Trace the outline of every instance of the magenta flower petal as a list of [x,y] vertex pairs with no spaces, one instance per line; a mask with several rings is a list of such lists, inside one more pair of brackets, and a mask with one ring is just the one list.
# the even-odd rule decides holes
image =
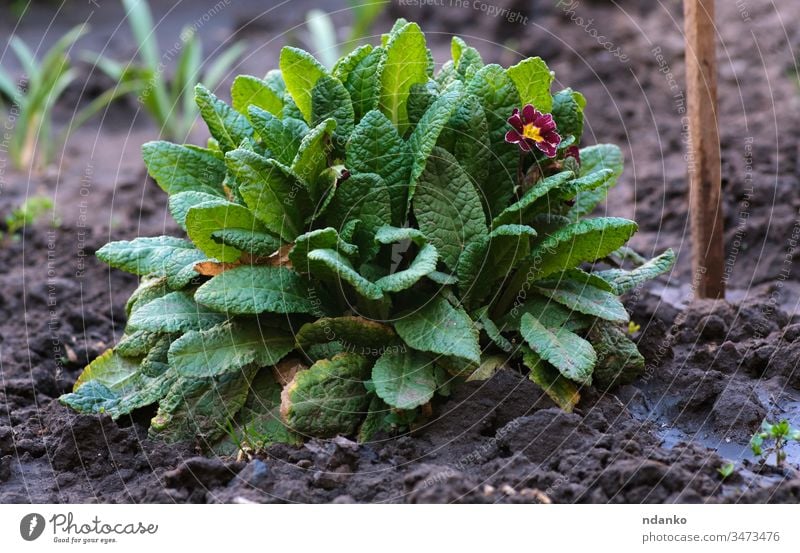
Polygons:
[[519,109],[514,109],[512,116],[508,118],[507,122],[517,131],[521,133],[524,127],[524,123],[519,113]]
[[556,131],[556,124],[551,114],[544,114],[535,109],[534,105],[526,104],[521,111],[515,108],[512,114],[507,120],[514,130],[507,133],[505,137],[506,142],[518,144],[522,151],[529,152],[535,146],[549,157],[555,157],[558,145],[561,141],[561,137]]
[[527,104],[523,109],[522,114],[523,112],[523,119],[526,124],[531,123],[536,123],[537,115],[539,113],[531,104]]
[[512,143],[516,144],[524,140],[522,136],[515,130],[511,130],[506,133],[505,138],[505,142]]

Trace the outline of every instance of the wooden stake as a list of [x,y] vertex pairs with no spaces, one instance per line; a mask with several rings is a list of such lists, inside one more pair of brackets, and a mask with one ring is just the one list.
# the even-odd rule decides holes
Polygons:
[[721,178],[720,149],[717,115],[717,81],[714,16],[714,0],[684,0],[686,47],[687,105],[688,113],[688,153],[689,199],[692,245],[692,265],[696,296],[702,298],[723,298],[725,289],[723,277],[724,265],[723,221],[720,198]]

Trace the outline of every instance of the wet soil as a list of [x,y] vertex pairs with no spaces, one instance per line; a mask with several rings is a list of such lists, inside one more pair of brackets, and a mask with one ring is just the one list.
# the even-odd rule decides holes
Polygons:
[[[583,2],[553,7],[553,2],[494,1],[529,17],[527,23],[509,23],[473,10],[449,7],[405,8],[393,4],[382,23],[401,15],[423,23],[438,61],[447,55],[449,35],[458,31],[482,50],[485,59],[511,65],[523,55],[541,55],[556,72],[560,84],[582,90],[589,103],[586,142],[616,142],[625,149],[627,170],[602,211],[637,219],[641,229],[633,244],[646,255],[674,246],[681,254],[673,274],[628,297],[627,303],[641,329],[636,337],[648,364],[645,374],[631,385],[608,391],[586,389],[575,413],[562,413],[530,382],[508,369],[486,382],[467,383],[435,408],[435,419],[407,435],[359,445],[344,438],[311,442],[302,447],[274,446],[254,459],[205,458],[190,444],[166,445],[146,439],[147,411],[114,422],[107,417],[75,415],[53,399],[70,388],[83,366],[115,341],[124,326],[124,304],[137,279],[101,265],[92,254],[108,240],[179,232],[165,212],[165,197],[145,175],[138,151],[140,143],[154,138],[155,131],[133,104],[119,104],[74,136],[54,168],[34,175],[2,170],[1,213],[28,196],[43,193],[55,199],[58,228],[42,221],[0,247],[0,502],[800,502],[800,450],[791,448],[785,469],[757,463],[746,443],[763,419],[787,418],[800,427],[800,318],[796,314],[800,279],[792,267],[800,202],[798,92],[793,54],[800,45],[800,31],[787,23],[800,17],[800,6],[749,0],[749,22],[732,3],[718,3],[720,34],[720,110],[730,302],[692,302],[681,116],[676,98],[683,84],[680,2]],[[256,3],[234,3],[216,18],[208,33],[212,48],[233,34],[258,45],[258,54],[243,61],[239,71],[261,74],[287,36],[284,31],[302,22],[303,2],[262,15]],[[88,46],[130,55],[130,42],[113,31],[120,14],[105,6],[94,18]],[[215,5],[199,2],[162,15],[164,40]],[[71,105],[103,87],[89,74],[84,88],[71,89],[58,116],[68,118]],[[19,26],[23,36],[34,37],[53,15],[42,7]],[[608,52],[589,31],[595,28],[629,57],[626,62]],[[53,37],[87,15],[76,11],[56,19]],[[736,473],[724,480],[716,470],[729,460],[736,463]],[[587,31],[575,18],[595,21]]]

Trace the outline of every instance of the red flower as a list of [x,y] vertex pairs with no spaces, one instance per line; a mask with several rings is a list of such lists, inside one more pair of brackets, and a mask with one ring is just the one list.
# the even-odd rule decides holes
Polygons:
[[523,151],[528,152],[535,146],[548,157],[555,157],[561,138],[556,131],[556,124],[551,114],[544,114],[535,109],[532,105],[528,104],[523,109],[521,114],[518,109],[514,109],[512,116],[508,118],[508,122],[514,129],[507,132],[505,138],[506,142],[518,144]]

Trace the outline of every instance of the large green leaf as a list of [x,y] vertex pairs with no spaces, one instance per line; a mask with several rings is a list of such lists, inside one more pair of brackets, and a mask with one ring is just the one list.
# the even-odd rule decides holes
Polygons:
[[280,248],[281,242],[279,238],[267,232],[255,231],[244,229],[231,228],[213,232],[211,236],[215,242],[236,248],[249,255],[255,257],[268,257]]
[[407,23],[397,32],[392,34],[386,46],[386,57],[381,75],[381,95],[380,99],[381,109],[396,127],[401,135],[404,135],[408,124],[407,101],[411,86],[417,83],[425,83],[428,79],[428,70],[430,62],[424,34],[416,23]]
[[632,270],[612,269],[595,273],[610,284],[615,294],[620,295],[630,292],[645,282],[669,271],[675,263],[675,254],[672,249],[668,249],[663,253]]
[[312,125],[318,125],[329,118],[336,121],[335,134],[338,139],[344,141],[352,133],[354,126],[354,111],[349,93],[342,83],[334,77],[325,75],[319,78],[312,91]]
[[341,77],[350,96],[353,105],[355,121],[359,122],[367,112],[379,108],[379,103],[381,91],[381,76],[386,56],[386,50],[380,47],[376,47],[359,60],[346,76]]
[[348,259],[341,255],[338,251],[330,249],[316,249],[309,252],[306,257],[311,274],[325,279],[332,280],[341,287],[342,280],[351,285],[355,291],[364,297],[371,300],[377,300],[383,298],[383,291],[378,286],[361,275],[352,265]]
[[533,278],[542,278],[554,273],[575,267],[584,262],[591,262],[606,256],[626,243],[637,230],[636,223],[622,218],[607,217],[583,220],[557,230],[540,243],[531,253],[529,260],[533,273]]
[[128,241],[111,242],[102,247],[96,254],[98,258],[113,267],[138,275],[166,276],[170,288],[179,289],[187,285],[197,274],[194,270],[194,264],[199,261],[204,260],[207,256],[188,241],[176,237],[166,236],[158,237],[143,237]]
[[479,100],[474,95],[466,94],[462,98],[461,102],[440,136],[438,145],[451,152],[470,178],[477,189],[482,191],[489,176],[489,166],[491,151],[488,126],[484,110]]
[[212,136],[218,143],[223,152],[235,149],[245,140],[253,138],[253,129],[246,117],[223,102],[200,83],[195,88],[196,100],[202,117],[206,123]]
[[317,344],[338,343],[347,351],[368,354],[373,350],[379,351],[396,346],[398,341],[396,333],[390,326],[358,316],[344,316],[342,317],[322,317],[313,322],[304,324],[296,334],[296,340],[298,347],[305,349]]
[[224,198],[222,185],[225,175],[225,166],[224,161],[216,152],[198,148],[192,148],[164,141],[146,142],[142,147],[142,155],[150,175],[164,191],[171,195],[186,191],[203,192]]
[[179,378],[172,386],[159,404],[158,412],[151,422],[149,435],[167,442],[192,441],[207,449],[225,433],[226,423],[232,419],[245,403],[251,381],[256,369],[247,369],[242,371],[233,371],[214,378]]
[[431,400],[437,387],[434,372],[434,364],[426,355],[412,350],[402,352],[388,352],[384,354],[376,361],[372,371],[372,379],[377,395],[392,407],[403,410],[412,409],[424,404]]
[[264,111],[268,112],[277,117],[281,116],[283,108],[283,96],[265,81],[249,75],[239,75],[235,78],[231,89],[232,103],[233,108],[244,115],[248,115],[248,111],[251,106]]
[[319,79],[327,74],[326,69],[309,53],[297,48],[287,46],[281,50],[280,59],[280,69],[288,91],[307,122],[312,123],[312,95],[314,87]]
[[218,202],[225,199],[217,195],[204,192],[188,191],[180,192],[170,196],[168,202],[168,208],[174,220],[184,231],[187,230],[186,223],[186,219],[189,209],[195,206],[208,202]]
[[[574,178],[574,174],[570,171],[562,171],[558,173],[550,176],[537,183],[529,190],[516,202],[506,208],[493,219],[492,224],[494,228],[508,224],[531,224],[532,215],[536,212],[536,207],[540,200],[547,197],[550,192],[558,189],[563,186]],[[550,206],[546,204],[544,209],[548,209]]]
[[391,198],[386,183],[379,175],[371,173],[359,173],[351,176],[342,182],[338,184],[335,195],[324,216],[336,228],[341,230],[347,222],[355,220],[361,221],[369,235],[373,235],[381,227],[392,223]]
[[307,256],[309,252],[315,249],[331,249],[341,253],[348,258],[358,253],[357,247],[342,240],[336,230],[330,227],[320,229],[312,230],[298,237],[292,249],[289,253],[289,258],[292,263],[294,269],[301,272],[309,272],[309,268]]
[[205,202],[192,207],[188,210],[186,217],[187,232],[193,243],[209,257],[215,258],[221,262],[236,262],[242,253],[239,249],[219,243],[212,238],[213,233],[221,230],[234,228],[261,232],[265,230],[264,225],[254,217],[252,212],[242,205],[222,200]]
[[[539,56],[528,58],[507,69],[508,76],[512,79],[518,91],[522,105],[531,104],[540,112],[549,113],[553,106],[553,99],[550,93],[550,89],[554,76],[545,62]],[[559,131],[563,130],[559,126]]]
[[398,292],[410,288],[425,276],[436,270],[436,266],[438,258],[438,253],[435,247],[431,244],[425,244],[419,250],[414,258],[406,269],[390,274],[379,279],[374,283],[386,292]]
[[589,318],[579,313],[571,311],[562,305],[550,299],[535,293],[526,293],[520,305],[514,305],[510,311],[499,319],[498,323],[502,330],[518,330],[520,326],[520,321],[523,315],[530,314],[548,328],[557,328],[564,327],[570,330],[578,330],[590,326]]
[[480,239],[488,234],[485,216],[478,193],[463,170],[450,153],[436,147],[420,177],[414,202],[414,211],[419,227],[438,251],[441,259],[449,269],[455,269],[462,252],[470,242]]
[[421,307],[399,318],[395,323],[395,329],[402,339],[411,347],[415,349],[463,359],[476,363],[480,363],[480,347],[478,341],[478,332],[476,326],[463,309],[453,307],[443,296],[438,296]]
[[573,332],[563,327],[555,329],[548,328],[530,314],[526,312],[521,319],[520,332],[523,338],[536,354],[557,368],[561,374],[572,380],[583,384],[590,385],[592,380],[592,373],[597,360],[596,354],[590,343]]
[[412,153],[413,160],[408,197],[409,201],[413,198],[416,182],[426,167],[428,160],[441,133],[459,106],[460,101],[463,95],[463,88],[458,81],[440,95],[427,110],[417,124],[409,138],[408,143]]
[[629,383],[642,374],[645,368],[645,360],[639,351],[636,345],[619,325],[604,321],[597,321],[589,330],[588,339],[592,344],[597,354],[598,360],[593,376],[595,386],[602,390]]
[[240,193],[255,216],[271,231],[279,235],[287,241],[291,241],[302,232],[304,218],[310,206],[305,189],[289,169],[274,160],[265,158],[253,152],[241,148],[226,154],[226,161],[230,170],[241,182]]
[[290,118],[283,119],[255,106],[250,106],[248,113],[254,128],[269,150],[271,156],[284,165],[290,165],[296,156],[303,138],[308,130],[307,125],[301,120]]
[[550,298],[572,310],[606,320],[626,323],[629,319],[629,315],[624,306],[616,295],[606,290],[601,289],[584,282],[577,282],[571,279],[541,281],[536,284],[537,290],[540,294]]
[[591,213],[597,205],[605,199],[609,191],[623,171],[623,155],[618,146],[610,144],[599,144],[580,149],[581,165],[580,176],[585,176],[596,171],[604,169],[610,169],[614,172],[614,176],[610,178],[601,186],[582,192],[577,196],[575,204],[570,211],[570,215],[574,218]]
[[507,205],[513,194],[519,160],[519,147],[505,142],[505,134],[510,128],[507,121],[515,108],[520,108],[520,98],[514,82],[499,65],[491,64],[480,69],[468,83],[467,92],[475,96],[481,101],[487,119],[492,156],[489,161],[489,179],[483,183],[482,197],[486,199],[488,212],[493,215],[501,212]]
[[553,104],[552,111],[554,119],[557,124],[557,128],[562,138],[570,135],[574,136],[576,140],[579,140],[583,131],[583,109],[585,105],[585,100],[581,94],[568,88],[559,92],[553,96]]
[[196,303],[188,294],[181,292],[172,292],[161,297],[156,298],[133,311],[128,324],[133,328],[155,332],[175,333],[206,329],[221,323],[225,320],[225,316],[220,313],[214,312]]
[[324,190],[320,190],[319,183],[320,173],[328,167],[328,155],[331,149],[331,139],[333,132],[337,125],[335,119],[325,119],[312,129],[303,139],[291,166],[292,174],[296,175],[307,187],[311,201],[318,203]]
[[374,110],[367,113],[356,127],[347,145],[346,154],[349,168],[356,173],[373,173],[383,177],[391,199],[392,224],[397,225],[402,223],[405,215],[408,185],[411,173],[412,155],[409,147],[397,132],[392,123],[381,112]]
[[199,303],[218,311],[231,314],[256,314],[265,312],[282,313],[313,313],[313,307],[309,299],[309,287],[297,273],[283,267],[259,266],[243,266],[230,269],[214,277],[199,288],[195,294],[195,300]]
[[203,331],[190,331],[173,342],[169,349],[169,364],[179,375],[187,377],[210,377],[241,369],[252,364],[260,367],[274,365],[294,348],[294,339],[289,331],[271,327],[260,327],[256,324],[226,323]]
[[369,362],[367,358],[358,354],[344,353],[327,360],[319,360],[307,370],[300,371],[284,390],[281,412],[285,421],[292,430],[303,435],[319,437],[332,437],[338,434],[353,434],[364,417],[369,399],[362,381],[368,376]]
[[545,361],[535,352],[526,347],[523,350],[523,363],[530,369],[529,378],[536,384],[562,409],[567,412],[571,412],[580,400],[580,394],[574,383],[565,377],[549,363]]

